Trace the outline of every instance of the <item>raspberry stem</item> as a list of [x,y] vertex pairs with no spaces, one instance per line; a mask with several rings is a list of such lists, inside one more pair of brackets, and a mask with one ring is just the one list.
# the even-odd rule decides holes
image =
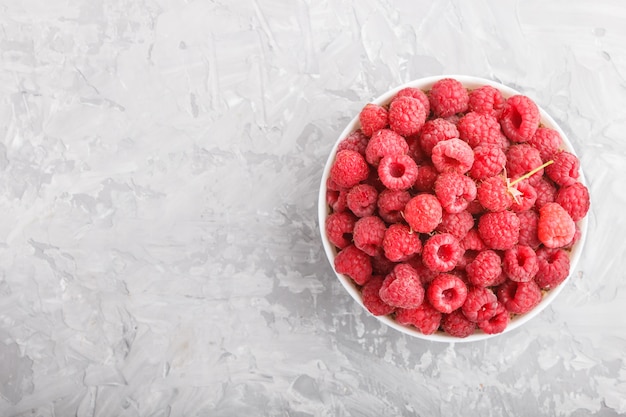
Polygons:
[[542,169],[554,163],[554,160],[551,160],[547,162],[529,172],[509,183],[509,187],[513,186],[519,182],[530,177]]

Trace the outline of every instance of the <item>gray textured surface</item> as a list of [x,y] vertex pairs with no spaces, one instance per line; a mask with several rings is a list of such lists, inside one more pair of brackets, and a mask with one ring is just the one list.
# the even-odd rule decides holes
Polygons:
[[[0,416],[422,416],[445,415],[499,416],[626,415],[626,252],[624,219],[626,170],[626,9],[621,1],[372,1],[0,0]],[[364,103],[390,88],[418,77],[459,72],[494,79],[526,92],[559,121],[580,154],[593,198],[587,247],[574,278],[553,305],[521,329],[484,342],[448,346],[416,340],[382,327],[345,294],[323,254],[315,215],[320,172],[337,135]]]

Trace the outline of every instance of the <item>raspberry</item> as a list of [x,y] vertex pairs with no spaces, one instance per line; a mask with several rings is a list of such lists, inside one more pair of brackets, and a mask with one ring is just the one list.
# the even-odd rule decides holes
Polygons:
[[422,244],[418,233],[412,232],[410,228],[403,224],[397,223],[390,226],[385,233],[383,241],[383,248],[385,256],[391,261],[396,262],[400,262],[405,261],[412,256],[421,252],[422,248]]
[[365,157],[368,163],[376,167],[379,163],[380,159],[385,156],[392,155],[406,154],[408,151],[408,145],[405,139],[394,131],[387,129],[381,129],[373,134],[368,143],[365,154]]
[[413,230],[420,233],[431,233],[441,221],[442,217],[442,207],[437,197],[431,194],[419,194],[408,201],[404,209],[404,218],[412,229]]
[[464,338],[474,333],[474,331],[476,328],[476,323],[469,320],[465,317],[461,310],[456,310],[449,314],[444,315],[441,322],[441,326],[444,331],[451,336],[455,337]]
[[364,285],[361,292],[363,304],[369,312],[376,316],[382,316],[391,314],[395,311],[395,307],[388,305],[380,298],[379,291],[382,286],[384,277],[380,276],[372,276]]
[[326,202],[331,208],[333,212],[344,212],[347,208],[347,191],[343,190],[337,191],[327,189],[326,196]]
[[359,249],[371,256],[374,256],[382,251],[382,245],[386,229],[386,227],[382,219],[377,216],[365,216],[356,221],[353,232],[353,237],[354,245]]
[[447,274],[438,274],[429,285],[426,295],[433,308],[442,313],[449,313],[461,307],[465,301],[468,292],[467,287],[463,281],[455,275]]
[[369,258],[372,266],[372,273],[376,275],[382,275],[383,277],[390,273],[393,269],[395,267],[396,263],[389,260],[385,257],[384,253],[381,252]]
[[509,192],[505,179],[500,176],[494,176],[484,180],[477,188],[477,198],[481,205],[487,210],[494,212],[502,211],[507,209],[512,205],[513,201],[512,195]]
[[474,218],[468,211],[462,211],[458,213],[453,213],[443,212],[441,223],[437,226],[436,231],[442,233],[449,233],[460,240],[464,238],[467,233],[474,225]]
[[526,282],[531,281],[538,271],[538,263],[536,253],[530,246],[518,245],[505,251],[503,262],[503,270],[509,279],[516,282]]
[[458,130],[454,124],[444,119],[439,118],[427,121],[422,128],[419,137],[421,148],[427,156],[431,156],[433,147],[439,142],[459,137],[459,133]]
[[540,120],[540,114],[537,105],[528,97],[521,95],[514,95],[506,100],[501,116],[500,121],[501,126],[504,133],[512,142],[526,142],[532,138],[538,128]]
[[344,150],[352,150],[358,152],[365,157],[365,150],[369,141],[369,137],[364,134],[360,129],[358,129],[351,133],[340,142],[337,147],[337,152]]
[[534,281],[522,282],[517,282],[509,280],[497,288],[497,295],[498,299],[504,306],[509,313],[518,314],[523,314],[528,312],[537,306],[540,302],[542,298],[542,294],[540,288]]
[[577,224],[576,226],[576,230],[574,236],[570,242],[563,247],[565,249],[569,250],[578,242],[582,235],[582,232],[578,226]]
[[564,246],[570,242],[574,236],[576,227],[574,222],[565,209],[555,202],[545,204],[539,211],[538,230],[538,238],[547,248],[556,248]]
[[541,157],[544,162],[548,161],[559,149],[562,143],[562,139],[559,133],[553,129],[545,127],[539,127],[528,143],[530,145],[536,148],[539,152]]
[[[507,161],[506,166],[507,175],[512,179],[516,179],[526,174],[542,165],[542,160],[538,150],[527,144],[517,144],[509,147],[506,152]],[[540,180],[545,170],[542,168],[526,180],[532,185],[534,185]]]
[[439,173],[433,165],[429,162],[424,162],[418,169],[417,177],[413,186],[417,191],[426,192],[432,192],[434,188],[434,185]]
[[493,115],[470,112],[461,117],[457,124],[457,128],[459,132],[459,138],[468,143],[471,148],[486,144],[496,145],[501,147],[503,140],[503,134],[498,121]]
[[395,98],[408,96],[412,97],[420,101],[425,110],[426,117],[428,117],[430,110],[430,105],[428,97],[420,88],[407,87],[397,92]]
[[480,237],[479,233],[477,228],[471,228],[462,239],[460,243],[463,250],[468,251],[481,251],[488,248],[487,247]]
[[546,175],[556,183],[561,186],[565,186],[573,184],[577,182],[579,175],[579,168],[580,164],[578,158],[570,152],[565,151],[561,151],[553,155],[554,163],[545,167]]
[[362,285],[372,276],[372,268],[370,258],[368,255],[353,245],[349,245],[340,251],[335,258],[334,263],[335,269],[337,273],[345,274],[354,280],[357,284]]
[[482,180],[497,175],[504,169],[506,162],[506,155],[499,145],[495,145],[486,144],[484,145],[480,145],[474,148],[474,162],[469,172],[469,175],[476,180]]
[[508,312],[505,307],[501,303],[497,302],[495,313],[492,318],[482,321],[478,321],[477,324],[480,329],[487,334],[493,334],[502,333],[505,329],[510,321],[510,317]]
[[358,184],[350,189],[347,193],[346,199],[348,208],[358,217],[370,216],[375,213],[378,193],[374,187],[368,184]]
[[403,220],[402,213],[406,204],[411,198],[411,196],[408,191],[400,190],[390,190],[386,189],[379,194],[377,203],[378,209],[378,213],[382,219],[388,223],[396,223]]
[[418,133],[424,124],[427,116],[425,109],[421,102],[417,99],[409,96],[396,97],[390,104],[389,109],[389,125],[392,130],[403,136],[410,136]]
[[537,193],[537,198],[535,204],[535,208],[539,209],[547,203],[555,201],[557,192],[557,188],[552,181],[544,177],[543,176],[534,186]]
[[441,313],[433,308],[427,300],[424,300],[420,306],[414,309],[398,309],[395,314],[396,321],[400,324],[405,325],[411,325],[419,329],[422,334],[429,335],[437,331],[441,323],[442,315]]
[[566,279],[569,273],[570,265],[570,260],[568,254],[564,249],[558,248],[552,248],[542,247],[537,250],[537,254],[539,269],[534,278],[535,281],[540,288],[548,290],[554,288]]
[[431,283],[438,274],[438,272],[432,271],[425,266],[420,256],[414,256],[405,262],[409,264],[417,271],[421,281],[423,285],[427,285]]
[[429,97],[431,109],[436,117],[449,117],[466,111],[468,107],[469,97],[467,90],[459,81],[451,78],[446,78],[436,81],[430,91]]
[[500,212],[494,212],[486,213],[480,217],[478,224],[479,235],[483,241],[489,248],[499,250],[506,250],[518,243],[520,227],[520,221],[516,214],[510,211],[502,211]]
[[468,107],[470,111],[479,113],[488,114],[497,117],[499,117],[504,106],[505,101],[500,91],[492,86],[486,85],[475,89],[469,92],[469,98]]
[[463,254],[463,250],[460,245],[459,240],[449,233],[440,233],[432,236],[424,243],[422,251],[422,261],[426,267],[435,272],[447,272],[452,271]]
[[473,261],[468,264],[465,269],[467,273],[468,280],[472,285],[482,287],[488,287],[493,285],[500,280],[500,277],[502,273],[501,260],[500,256],[495,251],[487,249],[482,251],[477,254]]
[[405,137],[408,147],[407,155],[409,155],[416,163],[420,164],[427,161],[427,157],[423,150],[422,150],[419,138],[419,134]]
[[474,161],[474,154],[470,146],[460,139],[451,139],[439,142],[432,148],[432,163],[439,172],[455,172],[461,174],[468,172],[472,166]]
[[462,306],[461,309],[467,319],[473,322],[479,322],[491,319],[496,313],[498,305],[498,301],[496,296],[490,289],[483,287],[472,287],[468,292],[466,300]]
[[525,211],[531,209],[535,205],[537,198],[537,191],[527,180],[523,180],[514,185],[515,188],[520,194],[514,198],[510,208],[514,211],[517,212]]
[[479,215],[485,212],[486,211],[484,208],[477,199],[473,199],[468,205],[467,210],[470,214],[475,215]]
[[378,168],[378,173],[381,181],[388,189],[395,190],[405,190],[411,187],[417,178],[418,168],[413,159],[407,155],[389,155],[383,157],[380,161]]
[[476,185],[473,180],[466,176],[458,173],[450,172],[446,172],[439,175],[435,183],[434,189],[435,193],[443,208],[450,213],[458,213],[467,209],[469,203],[475,199],[477,194]]
[[386,276],[380,289],[379,294],[381,299],[386,303],[392,306],[400,308],[409,309],[415,308],[423,303],[425,292],[424,288],[416,271],[409,265],[404,263],[396,265],[391,273]]
[[351,244],[352,239],[352,235],[357,218],[349,212],[336,212],[329,215],[326,220],[325,223],[326,232],[329,240],[333,245],[340,249],[344,248]]
[[379,105],[371,103],[367,103],[361,111],[359,115],[359,119],[361,126],[362,133],[369,137],[370,137],[377,131],[383,129],[388,126],[389,118],[387,109]]
[[519,245],[529,246],[534,249],[538,248],[541,243],[538,238],[538,233],[537,233],[539,214],[533,209],[517,213],[520,223]]
[[336,154],[335,160],[330,170],[330,178],[337,186],[345,188],[350,188],[367,178],[369,174],[369,168],[365,160],[362,155],[355,151],[349,150],[342,150]]
[[569,214],[573,221],[577,221],[583,218],[588,212],[590,205],[590,198],[588,190],[582,183],[576,182],[576,183],[562,187],[557,191],[555,202],[562,206]]

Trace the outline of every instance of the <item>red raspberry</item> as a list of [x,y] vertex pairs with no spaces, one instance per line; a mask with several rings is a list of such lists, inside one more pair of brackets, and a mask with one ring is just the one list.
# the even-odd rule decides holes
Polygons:
[[451,336],[460,338],[464,338],[474,333],[477,324],[471,321],[466,318],[460,309],[448,314],[444,315],[441,322],[441,326],[444,331]]
[[477,324],[480,329],[487,334],[494,334],[501,333],[505,330],[508,325],[510,318],[509,314],[505,307],[501,303],[497,302],[495,313],[492,318],[482,321],[478,321]]
[[431,88],[429,97],[431,109],[436,117],[449,117],[466,111],[468,107],[469,97],[467,90],[459,81],[451,78],[444,78],[436,82]]
[[469,203],[475,199],[477,194],[476,185],[473,180],[466,176],[458,173],[450,172],[446,172],[439,175],[435,183],[434,190],[437,197],[445,211],[452,213],[458,213],[467,209]]
[[398,309],[395,314],[396,321],[400,324],[405,325],[411,325],[419,329],[422,334],[429,335],[435,333],[441,324],[442,314],[433,308],[427,300],[424,300],[420,306],[414,309]]
[[368,184],[358,184],[349,190],[346,197],[348,208],[358,217],[372,216],[375,213],[378,193],[374,187]]
[[547,176],[560,186],[565,186],[573,184],[578,181],[580,164],[578,158],[570,152],[565,151],[561,151],[553,155],[554,163],[546,167],[545,170]]
[[553,129],[545,127],[539,127],[533,136],[528,142],[528,144],[534,147],[538,150],[543,161],[546,162],[551,159],[554,154],[558,151],[562,144],[562,139],[559,133]]
[[473,215],[478,216],[482,214],[486,211],[485,209],[480,203],[477,199],[475,199],[469,203],[467,209],[468,212]]
[[406,190],[410,188],[417,178],[418,168],[413,159],[407,155],[389,155],[383,157],[380,161],[378,168],[378,173],[381,181],[388,189],[395,190]]
[[391,273],[386,276],[380,289],[379,294],[381,299],[386,303],[392,306],[407,309],[417,308],[424,301],[425,290],[416,271],[409,265],[404,263],[396,265]]
[[510,208],[515,212],[519,212],[528,210],[534,207],[537,199],[537,192],[535,188],[526,180],[522,180],[514,185],[514,187],[520,194],[514,198]]
[[499,117],[504,106],[505,100],[499,90],[489,85],[484,85],[469,92],[469,101],[468,106],[469,110],[478,113],[489,114],[495,117]]
[[538,238],[547,248],[558,248],[566,245],[571,241],[574,236],[576,227],[574,222],[565,209],[557,203],[546,203],[539,211],[538,232]]
[[419,194],[411,199],[406,205],[404,209],[404,218],[412,229],[413,230],[420,233],[431,233],[442,220],[442,207],[437,197],[431,194]]
[[367,146],[365,156],[368,163],[376,167],[377,167],[381,158],[385,156],[392,155],[406,154],[408,151],[408,145],[405,139],[394,131],[387,129],[382,129],[373,134]]
[[336,152],[343,150],[350,150],[358,152],[365,157],[365,152],[367,145],[369,141],[369,137],[364,134],[359,128],[351,133],[346,137],[338,144]]
[[419,137],[421,147],[425,154],[431,156],[433,147],[439,142],[459,137],[459,132],[454,124],[444,119],[439,118],[427,121],[422,128]]
[[506,162],[506,155],[500,146],[487,144],[485,145],[480,145],[474,148],[474,162],[469,172],[469,175],[476,180],[482,180],[499,174],[504,169]]
[[382,219],[377,216],[367,216],[358,219],[354,226],[353,235],[353,240],[356,247],[371,256],[374,256],[382,251],[382,245],[386,229],[386,227]]
[[418,233],[412,232],[410,228],[403,224],[397,223],[392,225],[386,230],[383,242],[383,248],[385,256],[391,261],[396,262],[400,262],[405,261],[414,255],[420,253],[422,249],[422,244]]
[[419,135],[411,135],[413,136],[404,137],[408,145],[408,149],[407,153],[418,165],[426,161],[427,157],[423,150],[422,150],[419,138]]
[[370,257],[370,261],[372,266],[372,273],[376,275],[382,275],[383,277],[390,273],[393,269],[395,267],[396,263],[389,260],[385,257],[384,253],[379,253],[374,256]]
[[342,150],[336,154],[335,160],[330,170],[330,178],[338,187],[349,188],[368,178],[369,173],[369,168],[365,160],[362,155],[355,151],[347,150]]
[[428,97],[421,89],[412,87],[407,87],[397,92],[395,98],[408,96],[412,97],[420,101],[424,108],[426,116],[428,116],[430,112],[430,105]]
[[460,139],[451,139],[439,142],[432,148],[432,163],[439,172],[455,172],[460,174],[464,174],[469,171],[473,164],[474,160],[474,155],[473,151],[469,145]]
[[[542,165],[542,161],[538,150],[527,144],[518,144],[509,147],[506,152],[507,161],[506,164],[506,169],[508,177],[512,179],[518,178],[528,173]],[[541,169],[526,180],[532,185],[534,185],[540,180],[544,173],[544,169]]]
[[379,293],[383,283],[383,276],[372,276],[364,285],[361,292],[363,304],[369,312],[376,316],[382,316],[391,314],[395,311],[395,307],[386,304],[380,297]]
[[457,276],[450,274],[438,274],[429,285],[426,295],[429,302],[437,311],[444,313],[450,313],[463,305],[467,296],[468,289],[464,282]]
[[578,226],[577,224],[576,226],[576,230],[574,236],[570,242],[563,247],[565,249],[570,250],[580,239],[582,235],[582,232]]
[[487,144],[495,145],[500,147],[503,142],[503,134],[498,121],[493,115],[470,112],[461,117],[457,124],[457,128],[459,132],[459,138],[468,143],[471,148]]
[[389,122],[388,112],[387,109],[379,105],[372,103],[368,103],[361,111],[359,115],[359,119],[362,131],[366,136],[370,137],[377,131],[386,128]]
[[518,243],[520,228],[520,221],[516,214],[510,211],[502,211],[500,212],[494,212],[486,213],[480,217],[478,224],[478,229],[480,237],[489,248],[499,250],[506,250]]
[[377,203],[378,209],[378,213],[382,219],[388,223],[397,223],[403,220],[402,213],[406,204],[411,198],[411,196],[408,191],[400,190],[390,190],[386,189],[379,194]]
[[540,114],[537,105],[528,97],[521,95],[514,95],[506,100],[501,116],[500,121],[501,126],[504,133],[512,142],[526,142],[532,138],[538,128],[540,120]]
[[463,253],[459,240],[449,233],[440,233],[432,236],[424,243],[422,251],[422,261],[426,267],[435,272],[448,272],[453,270]]
[[509,280],[497,288],[497,295],[498,299],[504,306],[509,313],[516,314],[523,314],[529,312],[539,304],[542,298],[541,288],[533,281],[523,282],[517,282]]
[[538,233],[537,233],[539,214],[533,209],[517,213],[520,223],[519,245],[529,246],[534,249],[538,248],[541,243],[538,238]]
[[372,276],[372,268],[370,258],[368,255],[353,245],[349,245],[340,251],[336,256],[334,262],[335,269],[337,273],[344,274],[353,279],[357,284],[362,285]]
[[441,233],[449,233],[460,240],[464,238],[467,233],[474,225],[474,217],[467,211],[462,211],[458,213],[453,213],[443,212],[442,217],[442,221],[435,230]]
[[392,130],[403,136],[410,136],[418,133],[424,124],[427,116],[425,109],[421,102],[417,99],[409,96],[396,97],[390,104],[389,111],[389,125]]
[[536,254],[532,247],[522,245],[518,245],[505,251],[503,262],[503,270],[509,279],[516,282],[526,282],[531,281],[538,271],[538,263]]
[[416,180],[414,184],[414,188],[418,191],[425,192],[432,192],[434,189],[434,185],[437,178],[439,174],[435,167],[429,162],[425,162],[418,168],[418,172]]
[[487,249],[487,247],[480,237],[479,233],[477,228],[471,228],[461,240],[461,246],[463,250],[468,251],[481,251]]
[[335,191],[327,188],[326,195],[326,202],[331,208],[333,212],[344,212],[347,208],[347,191],[345,190]]
[[329,215],[326,219],[325,223],[326,233],[330,242],[335,246],[341,250],[351,244],[354,227],[357,219],[354,215],[348,212],[336,212]]
[[500,176],[494,176],[484,180],[477,188],[477,199],[484,208],[490,211],[495,212],[506,210],[513,204],[513,198],[508,189],[505,179]]
[[420,256],[414,256],[405,262],[409,264],[417,271],[421,281],[423,285],[427,285],[431,283],[438,274],[438,272],[432,271],[425,266]]
[[496,295],[491,291],[493,290],[483,287],[471,287],[468,292],[465,303],[462,305],[461,309],[466,318],[473,322],[479,322],[491,319],[496,313],[498,305],[498,301]]
[[482,287],[488,287],[494,285],[501,280],[502,269],[501,265],[502,261],[499,255],[495,251],[487,249],[482,251],[477,254],[473,261],[468,264],[465,269],[467,273],[468,280],[472,285]]
[[583,218],[588,212],[590,205],[590,198],[588,190],[586,186],[579,182],[562,187],[557,191],[555,202],[562,206],[569,214],[573,221],[577,221]]
[[568,277],[570,266],[570,260],[568,254],[564,249],[558,248],[552,248],[542,247],[537,250],[537,254],[539,269],[534,278],[535,281],[540,288],[548,290],[556,287]]
[[552,181],[544,177],[538,181],[534,186],[537,193],[537,198],[535,204],[535,208],[539,209],[547,203],[555,201],[557,192],[557,188]]

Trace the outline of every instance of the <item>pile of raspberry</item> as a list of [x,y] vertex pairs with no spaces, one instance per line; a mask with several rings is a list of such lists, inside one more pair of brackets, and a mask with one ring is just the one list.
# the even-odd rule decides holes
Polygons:
[[426,335],[441,332],[461,339],[479,331],[493,335],[504,331],[513,317],[527,313],[539,304],[544,294],[561,284],[569,276],[571,248],[580,237],[579,221],[588,213],[590,202],[588,189],[579,179],[579,159],[564,148],[558,131],[542,125],[538,106],[528,96],[516,95],[505,98],[498,89],[488,85],[468,90],[458,80],[443,77],[427,91],[411,87],[400,90],[386,105],[368,103],[359,114],[359,127],[339,142],[326,186],[326,199],[330,210],[324,226],[329,240],[336,248],[335,271],[349,277],[361,291],[363,304],[374,316],[387,315],[402,325],[411,326]]

